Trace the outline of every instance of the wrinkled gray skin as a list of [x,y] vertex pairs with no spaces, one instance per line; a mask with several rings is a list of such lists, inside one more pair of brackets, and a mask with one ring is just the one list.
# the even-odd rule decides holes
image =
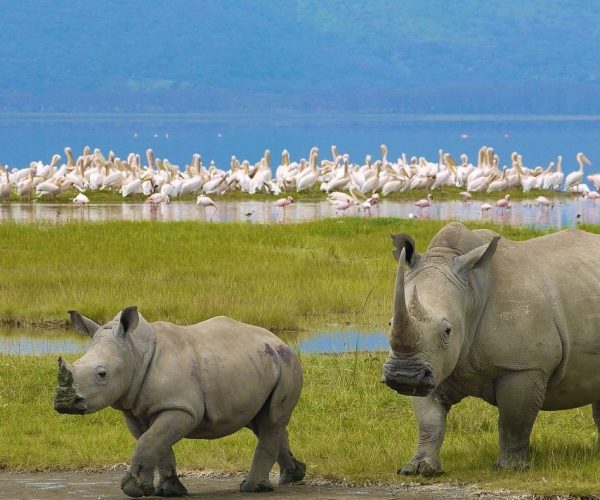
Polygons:
[[402,474],[431,476],[442,472],[439,453],[444,438],[446,417],[451,407],[466,396],[476,396],[497,407],[499,414],[499,455],[497,466],[501,468],[526,468],[531,429],[539,411],[568,409],[591,404],[596,425],[600,425],[600,236],[573,229],[521,242],[507,240],[488,230],[470,230],[458,223],[450,223],[436,235],[423,255],[417,253],[412,239],[406,234],[392,236],[395,247],[394,255],[399,262],[394,299],[394,313],[390,335],[390,354],[384,366],[382,381],[401,394],[411,395],[418,424],[417,453],[398,472]]
[[[164,322],[147,323],[134,306],[118,314],[113,321],[101,326],[75,311],[70,312],[72,324],[76,330],[93,337],[88,352],[71,366],[59,357],[58,386],[54,404],[55,410],[61,413],[86,414],[110,406],[123,412],[127,426],[137,440],[129,471],[121,482],[122,492],[133,497],[154,495],[167,496],[182,496],[188,493],[177,477],[172,446],[182,438],[213,439],[231,434],[244,427],[250,428],[259,439],[250,471],[240,487],[243,492],[269,491],[273,489],[268,477],[275,461],[281,466],[280,484],[298,481],[304,476],[305,465],[294,458],[289,448],[286,428],[303,386],[301,367],[293,351],[270,331],[220,316],[191,326],[179,326]],[[158,486],[154,486],[154,469],[160,474]]]

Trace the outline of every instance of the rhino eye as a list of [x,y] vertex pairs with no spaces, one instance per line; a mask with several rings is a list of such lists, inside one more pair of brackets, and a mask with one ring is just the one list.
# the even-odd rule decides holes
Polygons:
[[106,369],[102,367],[98,367],[96,370],[96,379],[99,383],[103,383],[106,382],[107,378],[107,373]]
[[450,325],[446,324],[445,324],[442,331],[441,336],[441,340],[443,348],[444,347],[448,345],[450,343],[452,331],[452,327]]

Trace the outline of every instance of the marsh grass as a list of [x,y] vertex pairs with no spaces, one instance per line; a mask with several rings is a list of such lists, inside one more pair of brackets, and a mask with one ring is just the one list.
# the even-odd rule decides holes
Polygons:
[[[190,222],[171,223],[114,221],[101,223],[35,224],[0,223],[0,320],[6,324],[66,326],[67,310],[76,309],[99,322],[110,320],[124,307],[135,304],[149,321],[164,320],[188,324],[222,314],[280,332],[348,324],[369,327],[385,328],[390,314],[395,266],[389,234],[405,231],[413,236],[420,251],[424,251],[431,238],[445,223],[440,221],[414,221],[390,219],[343,218],[287,225],[217,224]],[[490,227],[513,239],[525,239],[542,233],[536,230],[515,227],[474,224],[470,227]]]
[[[289,427],[293,453],[308,464],[309,475],[360,483],[372,481],[405,482],[394,473],[413,454],[416,432],[412,407],[408,397],[399,396],[379,382],[385,353],[355,353],[343,355],[305,355],[301,357],[305,379],[304,390]],[[56,358],[49,356],[20,357],[3,355],[0,361],[0,440],[0,467],[16,470],[23,469],[103,468],[111,464],[129,462],[134,444],[118,411],[108,409],[86,416],[59,415],[52,410],[53,393],[56,382]],[[501,472],[491,469],[497,453],[497,409],[471,397],[457,405],[449,416],[446,437],[441,456],[446,474],[429,482],[475,483],[484,489],[505,489],[547,493],[591,494],[600,491],[600,468],[595,449],[596,431],[589,407],[567,411],[541,413],[534,428],[532,439],[533,467],[523,472]],[[183,440],[175,448],[179,468],[195,470],[247,471],[256,441],[249,431],[243,430],[229,437],[213,441]]]

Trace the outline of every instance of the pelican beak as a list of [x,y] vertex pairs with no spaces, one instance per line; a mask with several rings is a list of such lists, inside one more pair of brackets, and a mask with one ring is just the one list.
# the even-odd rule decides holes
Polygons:
[[591,165],[591,161],[584,155],[586,154],[582,154],[582,161],[589,166]]

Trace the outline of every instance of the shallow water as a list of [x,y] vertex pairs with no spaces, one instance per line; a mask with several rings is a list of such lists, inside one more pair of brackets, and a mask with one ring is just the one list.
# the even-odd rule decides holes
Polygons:
[[[349,216],[393,217],[408,218],[411,213],[418,218],[468,221],[473,220],[484,220],[500,224],[504,224],[558,229],[575,226],[578,221],[595,224],[600,223],[600,204],[593,206],[591,202],[580,198],[567,199],[561,198],[551,210],[536,207],[533,200],[514,201],[511,209],[503,211],[494,207],[486,214],[481,213],[481,202],[466,204],[456,201],[435,202],[431,207],[421,210],[415,207],[413,201],[398,201],[384,200],[369,213],[359,211],[355,206],[338,215],[334,205],[325,200],[316,202],[301,201],[288,206],[284,211],[277,209],[271,201],[217,201],[217,209],[208,208],[205,216],[204,209],[193,202],[177,202],[156,206],[140,203],[91,204],[84,207],[71,204],[18,203],[0,204],[0,221],[33,222],[43,221],[61,223],[76,221],[89,222],[115,220],[141,220],[174,221],[195,220],[201,222],[231,222],[272,223],[305,221],[333,217],[343,218]],[[499,196],[490,197],[492,205]]]
[[[90,338],[69,330],[51,330],[39,328],[12,328],[2,327],[0,331],[0,353],[16,355],[69,354],[84,352],[90,344]],[[281,335],[285,341],[303,353],[333,353],[363,351],[388,350],[388,339],[385,333],[379,332],[342,329],[310,332],[301,334],[293,333]]]

